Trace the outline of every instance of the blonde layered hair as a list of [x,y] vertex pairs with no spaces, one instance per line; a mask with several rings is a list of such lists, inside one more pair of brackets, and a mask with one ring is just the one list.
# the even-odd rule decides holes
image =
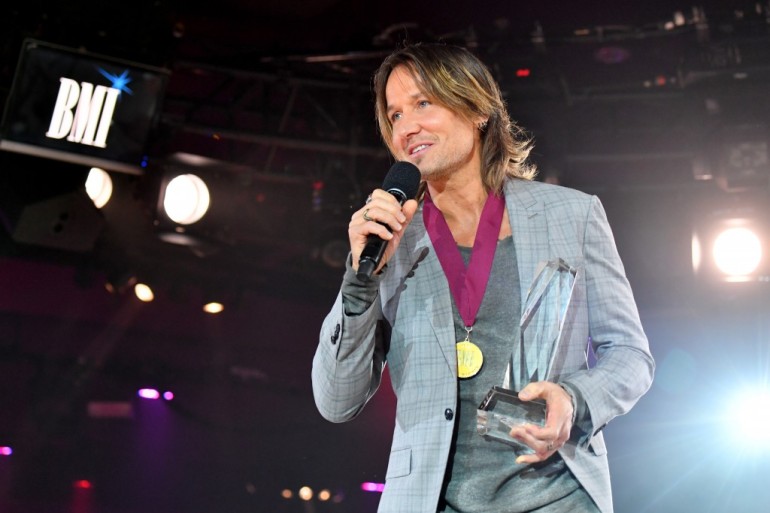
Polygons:
[[395,156],[394,150],[391,145],[393,129],[387,113],[387,102],[385,91],[389,76],[396,67],[403,65],[411,71],[423,93],[433,101],[444,106],[467,119],[473,119],[480,116],[487,119],[486,126],[480,127],[482,146],[482,180],[488,192],[501,192],[505,178],[534,179],[537,169],[526,161],[532,148],[532,141],[518,125],[511,121],[499,87],[486,66],[478,58],[465,48],[450,45],[417,43],[403,47],[387,57],[376,72],[373,78],[376,118],[382,139]]

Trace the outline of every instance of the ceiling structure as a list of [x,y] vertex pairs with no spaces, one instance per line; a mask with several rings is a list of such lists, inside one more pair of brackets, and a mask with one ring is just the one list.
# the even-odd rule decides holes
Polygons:
[[[0,437],[21,447],[5,482],[0,467],[0,487],[10,511],[52,511],[72,494],[65,476],[94,479],[111,510],[146,511],[253,511],[257,504],[300,511],[276,499],[275,491],[304,481],[346,491],[348,502],[328,511],[373,511],[377,500],[354,489],[357,481],[383,479],[393,404],[387,386],[357,423],[332,427],[317,417],[310,398],[309,373],[317,329],[337,289],[349,215],[380,182],[391,163],[373,123],[370,78],[382,58],[403,41],[444,41],[469,47],[489,65],[502,85],[512,116],[533,135],[540,178],[598,194],[605,205],[643,313],[680,312],[689,265],[689,224],[695,205],[721,199],[726,157],[735,144],[766,140],[770,70],[768,5],[744,1],[674,2],[454,2],[359,2],[351,0],[222,0],[214,6],[160,0],[139,5],[98,2],[32,2],[14,7],[2,20],[1,95],[8,95],[21,41],[28,37],[165,69],[170,72],[159,121],[148,146],[149,166],[143,176],[113,173],[115,196],[98,218],[67,226],[61,245],[18,243],[8,225],[0,233],[0,360],[4,394]],[[165,172],[188,168],[208,177],[229,200],[206,225],[188,229],[193,245],[172,244],[163,236],[174,230],[157,212],[158,191]],[[165,422],[174,436],[131,451],[155,414],[134,403],[134,419],[97,420],[84,413],[95,400],[127,402],[128,391],[145,382],[173,386],[178,398]],[[67,173],[63,192],[84,175],[77,166],[2,152],[0,164],[6,191]],[[101,282],[129,272],[158,286],[157,301],[144,306],[128,295],[106,294]],[[215,292],[227,294],[234,307],[216,320],[200,316],[196,301]],[[763,192],[767,175],[750,172],[739,185]],[[337,469],[341,453],[350,458],[348,469]],[[154,469],[144,481],[135,474],[149,465]],[[97,479],[106,469],[115,470],[115,479]],[[351,455],[348,447],[368,447]]]
[[[344,230],[352,208],[379,182],[392,161],[378,138],[372,115],[370,77],[384,55],[405,40],[445,41],[470,47],[489,64],[502,86],[514,118],[535,136],[534,159],[541,169],[541,178],[596,191],[619,184],[626,187],[693,186],[692,161],[709,160],[722,133],[739,126],[760,132],[767,113],[765,94],[770,58],[767,54],[767,10],[753,2],[671,7],[668,2],[646,2],[643,7],[534,6],[462,3],[439,11],[425,4],[367,5],[360,2],[225,2],[216,10],[166,1],[140,6],[86,2],[47,5],[43,11],[19,6],[7,20],[5,83],[9,86],[21,38],[28,37],[170,70],[159,122],[148,144],[149,165],[144,178],[121,177],[132,199],[105,209],[104,235],[94,250],[97,270],[118,251],[138,272],[163,266],[161,260],[217,283],[228,281],[217,269],[243,269],[238,282],[264,286],[263,276],[290,275],[303,282],[327,275],[328,264],[338,265],[345,245]],[[188,168],[189,156],[205,158],[208,178],[222,184],[229,208],[198,231],[198,246],[178,249],[159,239],[164,227],[158,225],[157,198],[163,173]],[[25,247],[13,249],[34,254],[41,248]],[[58,163],[40,163],[55,174]],[[29,162],[6,164],[29,168]]]
[[[318,2],[224,2],[215,10],[172,2],[157,2],[139,7],[112,3],[80,2],[46,5],[44,10],[18,6],[7,20],[4,77],[8,87],[21,38],[29,37],[170,70],[159,123],[148,145],[150,165],[145,177],[128,180],[133,201],[105,209],[106,224],[94,260],[113,260],[116,250],[139,271],[164,265],[159,259],[219,283],[228,281],[217,269],[242,269],[241,284],[253,278],[257,287],[276,270],[305,282],[326,275],[327,263],[339,262],[349,213],[382,178],[391,161],[378,137],[372,114],[370,77],[382,57],[405,40],[445,41],[470,47],[492,67],[505,92],[514,118],[534,135],[541,177],[594,191],[617,184],[628,186],[693,185],[692,162],[714,148],[713,140],[736,125],[760,125],[766,117],[765,88],[768,70],[766,9],[750,1],[673,6],[664,1],[623,7],[573,4],[539,7],[494,2],[466,3],[437,11],[426,3],[369,5],[361,2],[331,0]],[[208,228],[198,227],[199,247],[180,249],[158,240],[157,194],[164,172],[181,168],[191,155],[208,159],[207,173],[226,187],[233,204]],[[41,248],[27,247],[14,249],[35,254]]]

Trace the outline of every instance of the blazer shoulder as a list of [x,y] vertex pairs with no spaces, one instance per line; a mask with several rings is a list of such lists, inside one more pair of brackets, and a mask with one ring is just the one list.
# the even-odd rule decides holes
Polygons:
[[509,193],[518,198],[526,198],[523,202],[529,201],[542,203],[547,209],[559,209],[561,208],[583,210],[587,209],[592,202],[599,200],[595,196],[575,189],[560,185],[546,183],[532,180],[516,179],[510,179],[506,184],[506,193]]

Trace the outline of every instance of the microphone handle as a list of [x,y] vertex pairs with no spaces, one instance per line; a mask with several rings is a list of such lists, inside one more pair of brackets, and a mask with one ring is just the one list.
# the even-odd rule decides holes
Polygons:
[[[387,247],[388,241],[381,238],[375,234],[370,234],[367,238],[367,242],[359,258],[359,267],[357,273],[358,280],[366,281],[370,280],[372,275],[379,265]],[[400,189],[392,189],[388,191],[399,201],[399,204],[403,206],[406,200],[405,194]],[[387,228],[392,233],[391,227],[384,223],[378,223]]]
[[370,280],[372,275],[378,266],[384,254],[388,242],[376,235],[369,235],[367,239],[367,243],[363,252],[359,260],[359,267],[357,273],[357,277],[364,282]]

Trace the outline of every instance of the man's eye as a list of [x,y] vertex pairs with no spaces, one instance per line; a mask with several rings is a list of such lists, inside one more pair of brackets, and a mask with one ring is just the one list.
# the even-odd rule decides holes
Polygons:
[[399,112],[397,112],[391,115],[391,121],[393,122],[399,120],[401,117],[401,113]]
[[419,102],[419,106],[422,107],[426,107],[430,105],[430,102],[427,100],[423,100]]

